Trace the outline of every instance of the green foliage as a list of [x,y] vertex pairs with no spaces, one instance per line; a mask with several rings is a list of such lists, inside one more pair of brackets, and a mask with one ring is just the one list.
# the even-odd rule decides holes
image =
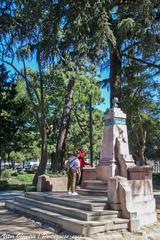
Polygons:
[[19,129],[24,127],[23,126],[24,122],[22,118],[23,112],[24,110],[25,112],[25,104],[24,99],[19,100],[15,99],[17,98],[17,93],[15,80],[12,75],[11,77],[9,74],[6,70],[4,66],[5,65],[0,65],[0,113],[1,111],[0,118],[1,129],[0,132],[0,139],[1,153],[0,151],[1,158],[5,159],[5,153],[9,154],[14,148],[15,151],[20,149],[20,146],[17,144],[20,139]]
[[17,162],[21,162],[25,160],[25,154],[22,152],[18,152],[12,151],[10,154],[10,159]]
[[123,109],[127,114],[129,134],[130,149],[135,158],[139,161],[141,161],[140,153],[144,152],[143,153],[144,157],[147,158],[158,159],[158,154],[160,149],[159,146],[159,116],[160,112],[159,105],[159,100],[155,90],[158,90],[160,87],[159,81],[153,81],[151,74],[146,71],[146,67],[133,63],[132,66],[128,66],[124,68],[124,81],[122,87],[122,95]]
[[1,181],[0,179],[0,191],[4,191],[8,190],[8,182],[6,181]]
[[44,174],[50,177],[57,178],[58,177],[62,177],[63,175],[59,173],[56,173],[48,172]]
[[27,187],[26,185],[24,190],[27,192],[36,192],[37,191],[37,187],[32,185],[28,185]]
[[128,32],[129,31],[133,31],[135,27],[136,24],[135,23],[134,19],[130,18],[125,18],[127,19],[122,19],[122,21],[121,21],[117,24],[117,28],[120,32],[121,35],[125,34],[126,36]]
[[10,179],[11,177],[11,171],[8,169],[6,169],[2,171],[1,177],[3,181],[6,181]]
[[9,179],[8,183],[10,186],[25,185],[23,186],[27,185],[31,185],[32,183],[32,179],[33,181],[34,174],[30,174],[24,173],[23,175],[19,174],[17,176],[13,176]]
[[18,171],[13,171],[12,173],[11,171],[11,176],[18,176]]
[[21,174],[17,176],[17,180],[21,182],[24,182],[26,184],[31,182],[33,177],[33,174],[25,174],[21,175]]
[[158,188],[159,190],[160,186],[160,173],[153,173],[152,178],[153,176],[153,184],[154,188]]

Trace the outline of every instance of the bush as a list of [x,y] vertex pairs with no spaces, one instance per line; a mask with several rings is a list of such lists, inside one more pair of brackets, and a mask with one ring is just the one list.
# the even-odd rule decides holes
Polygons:
[[9,184],[8,186],[8,190],[20,190],[24,191],[26,187],[26,185],[24,184]]
[[54,177],[54,178],[58,177],[62,177],[64,174],[61,172],[62,173],[58,172],[53,173],[53,172],[48,171],[44,174],[50,177]]
[[25,186],[25,191],[28,192],[36,192],[37,191],[37,187],[32,185],[27,185],[29,186]]
[[22,175],[26,173],[22,170],[18,170],[18,172],[17,170],[18,174]]
[[8,182],[6,181],[0,181],[0,191],[3,191],[8,190]]
[[19,175],[17,176],[17,180],[23,183],[24,182],[26,184],[31,183],[33,179],[34,175],[35,174],[29,174],[23,173],[25,174]]
[[18,176],[18,173],[19,172],[15,171],[11,173],[11,176]]
[[10,177],[11,179],[11,171],[9,169],[5,169],[2,173],[1,178],[4,180],[2,181],[7,181]]
[[153,176],[153,186],[160,186],[160,173],[153,173],[152,178]]

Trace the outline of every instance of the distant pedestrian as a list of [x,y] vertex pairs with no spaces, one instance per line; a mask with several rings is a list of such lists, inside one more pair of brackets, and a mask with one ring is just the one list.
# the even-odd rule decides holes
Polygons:
[[85,162],[84,158],[86,154],[86,152],[83,148],[82,151],[81,149],[77,155],[78,160],[79,158],[80,166],[80,173],[79,177],[80,175],[79,179],[77,176],[77,186],[79,186],[80,187],[82,183],[83,177],[83,168],[87,165],[91,166],[90,165],[90,163]]
[[76,191],[76,180],[77,174],[80,174],[80,164],[79,159],[75,156],[71,156],[70,158],[69,156],[67,163],[66,162],[65,167],[67,171],[68,180],[67,187],[68,194],[71,195],[75,196],[79,194]]

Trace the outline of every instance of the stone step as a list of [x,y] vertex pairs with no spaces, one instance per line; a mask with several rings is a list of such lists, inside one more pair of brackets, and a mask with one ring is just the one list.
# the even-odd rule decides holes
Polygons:
[[57,204],[68,207],[77,208],[83,210],[90,211],[103,210],[108,209],[108,207],[107,198],[99,199],[95,198],[91,196],[90,198],[85,198],[85,199],[78,195],[79,196],[69,196],[66,194],[61,195],[59,196],[52,194],[37,192],[27,192],[29,193],[25,193],[25,195],[27,198],[34,199],[40,201]]
[[160,209],[158,209],[156,210],[157,214],[160,214]]
[[160,221],[160,209],[158,209],[156,210],[157,214],[158,221]]
[[122,229],[126,230],[128,227],[128,219],[120,219],[120,218],[101,221],[85,221],[79,220],[65,216],[49,211],[41,209],[32,205],[27,205],[19,202],[13,201],[9,200],[11,201],[6,201],[6,207],[14,211],[17,211],[30,216],[35,217],[42,221],[45,221],[45,223],[52,224],[58,224],[61,228],[73,233],[75,233],[84,236],[89,236],[98,233],[105,232],[111,230],[115,230]]
[[93,189],[81,188],[77,190],[78,193],[82,195],[98,196],[106,196],[107,199],[107,190],[97,189]]
[[90,211],[86,211],[70,207],[68,207],[56,204],[45,202],[39,201],[32,199],[24,197],[17,197],[15,201],[23,204],[28,205],[28,204],[41,209],[50,211],[67,216],[73,218],[80,219],[78,220],[93,221],[99,221],[107,219],[114,219],[120,216],[120,212],[111,210],[104,210]]
[[156,208],[159,209],[160,209],[160,199],[156,199]]
[[86,180],[83,182],[83,186],[82,187],[84,188],[96,190],[105,190],[105,192],[108,188],[108,184],[106,182],[99,180]]

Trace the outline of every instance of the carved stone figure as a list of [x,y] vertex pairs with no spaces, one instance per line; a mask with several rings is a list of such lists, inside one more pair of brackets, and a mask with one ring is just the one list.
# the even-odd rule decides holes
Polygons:
[[128,156],[125,154],[125,151],[127,142],[124,136],[123,131],[120,127],[117,126],[117,129],[119,133],[118,137],[116,139],[115,148],[115,152],[116,160],[118,165],[117,174],[118,175],[125,177],[127,177],[127,168],[126,161]]

